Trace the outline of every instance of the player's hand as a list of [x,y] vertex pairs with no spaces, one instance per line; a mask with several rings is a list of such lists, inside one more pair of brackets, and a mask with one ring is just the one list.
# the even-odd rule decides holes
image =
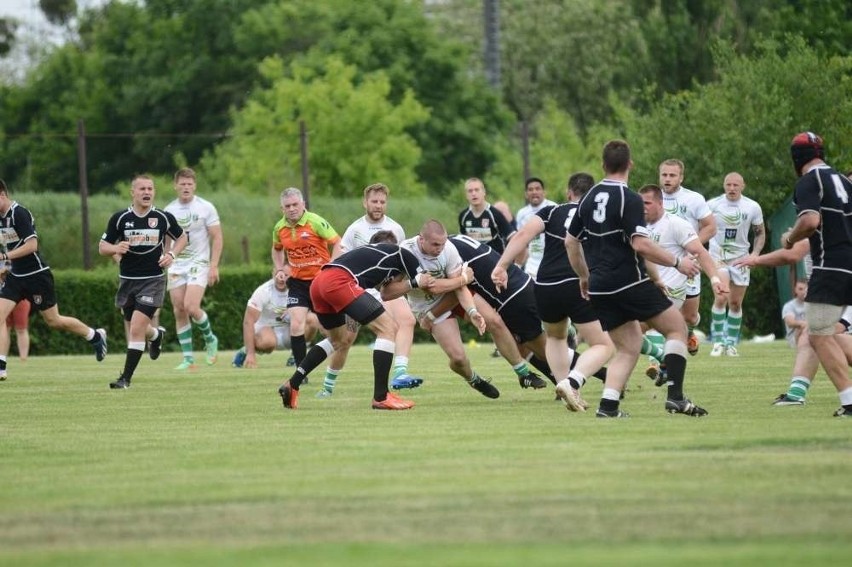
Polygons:
[[470,320],[472,324],[476,327],[480,335],[483,335],[486,329],[486,322],[482,314],[475,310],[470,316]]
[[121,241],[115,245],[117,250],[113,253],[115,254],[122,255],[126,254],[129,250],[130,246],[129,241]]
[[588,278],[579,278],[579,284],[581,297],[586,300],[589,300],[589,283]]
[[501,266],[496,266],[491,274],[491,278],[498,292],[502,291],[507,288],[507,283],[508,277],[507,270]]
[[757,265],[757,256],[752,254],[747,255],[736,259],[731,263],[732,266],[737,267],[753,267]]
[[174,261],[174,257],[171,252],[167,252],[160,257],[158,264],[161,268],[166,268],[170,266]]
[[467,265],[466,261],[463,266],[462,273],[462,277],[466,286],[474,280],[474,273],[472,269]]
[[793,247],[795,243],[791,242],[789,238],[791,233],[791,229],[782,234],[781,239],[781,243],[784,248],[789,250]]
[[726,282],[722,280],[713,283],[713,290],[714,294],[719,295],[724,295],[729,293],[729,288]]
[[435,278],[431,274],[424,272],[416,274],[415,279],[419,288],[423,289],[428,291],[429,288],[435,284]]
[[433,321],[424,315],[426,314],[421,314],[419,318],[418,317],[418,322],[421,328],[428,332],[431,332],[433,325]]
[[247,354],[244,362],[243,367],[249,369],[253,369],[257,368],[257,363],[255,354]]
[[697,261],[691,255],[687,255],[680,258],[676,269],[681,273],[690,277],[694,277],[698,275],[700,271]]
[[219,274],[218,267],[210,266],[208,273],[208,285],[215,285],[219,280]]

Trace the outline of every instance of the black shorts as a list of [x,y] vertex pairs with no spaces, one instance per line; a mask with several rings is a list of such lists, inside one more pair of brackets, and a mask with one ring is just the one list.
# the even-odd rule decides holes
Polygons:
[[661,290],[648,279],[640,283],[613,294],[591,296],[591,301],[599,317],[602,328],[606,331],[616,328],[630,321],[646,321],[661,313],[673,305]]
[[313,311],[313,304],[310,297],[310,288],[312,281],[299,279],[291,277],[287,279],[288,293],[288,307],[304,307]]
[[0,291],[0,297],[4,298],[17,303],[24,299],[30,300],[33,308],[38,311],[43,311],[57,305],[54,279],[50,269],[25,276],[16,276],[11,273],[7,275],[5,284]]
[[541,320],[535,302],[535,293],[532,286],[528,285],[508,302],[498,311],[506,326],[515,337],[517,341],[522,343],[533,340],[542,333]]
[[155,310],[163,305],[166,287],[166,279],[164,275],[156,277],[141,279],[129,279],[121,278],[119,288],[115,298],[115,306],[126,312],[134,310],[139,310],[151,316]]
[[589,323],[599,318],[591,302],[583,298],[580,293],[579,280],[569,280],[552,284],[535,283],[535,293],[537,308],[542,321],[549,323],[557,323],[569,318],[575,324]]
[[838,305],[852,305],[852,275],[842,272],[817,269],[814,269],[809,280],[807,293],[805,301],[808,303]]
[[[361,325],[367,325],[380,316],[385,310],[383,304],[369,293],[363,293],[345,307],[343,312],[330,314],[328,313],[317,313],[317,318],[324,329],[330,330],[344,325],[353,321]],[[350,330],[357,332],[357,328],[350,326]]]

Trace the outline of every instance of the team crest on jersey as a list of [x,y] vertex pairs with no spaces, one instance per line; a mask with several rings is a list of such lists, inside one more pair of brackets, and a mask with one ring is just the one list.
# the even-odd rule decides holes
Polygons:
[[32,299],[33,303],[37,305],[41,305],[43,302],[43,297],[40,295],[33,295]]
[[481,220],[481,226],[484,228],[488,228],[490,223],[489,224],[489,219],[484,218],[482,219]]
[[299,234],[299,238],[306,240],[310,238],[310,233],[306,231],[304,231]]
[[150,228],[156,228],[158,225],[158,220],[160,219],[154,218],[149,218],[148,220],[148,224]]

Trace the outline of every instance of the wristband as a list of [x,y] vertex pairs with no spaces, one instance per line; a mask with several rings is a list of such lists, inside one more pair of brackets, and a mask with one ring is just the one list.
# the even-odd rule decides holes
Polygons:
[[476,309],[474,305],[466,310],[467,315],[470,317],[472,317],[474,313],[478,313],[477,309]]
[[166,253],[171,256],[173,260],[176,258],[176,257],[174,253],[175,252],[169,251]]
[[711,284],[714,285],[719,284],[721,281],[719,277],[718,276],[714,276],[710,278]]
[[434,322],[436,319],[435,315],[430,311],[425,312],[424,316],[429,320]]

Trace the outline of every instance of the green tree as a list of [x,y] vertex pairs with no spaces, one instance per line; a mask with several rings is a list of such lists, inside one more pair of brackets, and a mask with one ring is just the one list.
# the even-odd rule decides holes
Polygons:
[[14,44],[15,34],[18,24],[15,20],[8,18],[0,18],[0,58],[6,55],[11,51]]
[[[558,201],[564,200],[567,181],[571,174],[584,171],[597,178],[600,170],[600,144],[586,144],[580,134],[572,116],[560,108],[554,99],[545,99],[542,110],[535,116],[530,132],[529,154],[531,174],[544,180],[551,200]],[[523,166],[520,139],[500,146],[497,160],[485,179],[490,193],[507,200],[518,208],[521,204],[523,192]],[[613,136],[612,131],[606,131],[609,137]],[[600,137],[597,131],[591,138]]]
[[[789,198],[796,178],[789,155],[789,142],[798,131],[811,130],[823,135],[827,145],[828,161],[840,168],[852,164],[852,150],[847,142],[852,139],[852,125],[847,118],[852,115],[852,57],[822,56],[799,37],[782,44],[771,42],[759,43],[755,57],[737,55],[729,46],[721,45],[715,51],[719,80],[684,93],[664,96],[647,115],[639,116],[627,110],[623,114],[627,139],[633,148],[635,169],[630,179],[633,186],[656,181],[658,164],[665,158],[678,157],[686,164],[685,185],[710,197],[721,194],[724,175],[732,171],[740,172],[746,180],[746,195],[759,202],[767,219]],[[778,301],[772,272],[753,271],[750,296],[760,298],[765,305],[776,305]],[[744,323],[750,329],[765,333],[777,326],[777,309],[746,309]],[[708,320],[709,297],[702,301],[704,321]]]
[[399,0],[378,0],[371,2],[342,2],[307,0],[296,0],[292,2],[269,4],[245,15],[237,37],[243,51],[257,57],[276,54],[288,65],[298,59],[301,64],[320,66],[332,54],[358,70],[356,78],[380,70],[386,74],[391,84],[390,100],[398,104],[410,90],[419,102],[429,109],[429,120],[412,125],[408,130],[422,149],[422,155],[415,172],[433,193],[443,194],[450,190],[457,179],[482,174],[495,162],[494,141],[505,136],[512,126],[511,116],[499,100],[499,93],[493,92],[479,75],[470,75],[465,64],[469,59],[464,47],[456,39],[441,37],[419,3]]
[[261,65],[261,74],[268,86],[254,90],[245,107],[234,113],[233,137],[221,145],[201,162],[207,176],[224,179],[228,185],[245,191],[276,194],[287,185],[301,186],[298,120],[305,120],[310,133],[311,189],[319,195],[358,196],[367,183],[382,180],[400,194],[415,195],[426,190],[414,175],[414,168],[420,158],[420,149],[405,130],[428,118],[428,113],[409,91],[397,105],[389,100],[391,85],[383,71],[365,75],[360,83],[355,82],[356,68],[336,58],[329,58],[320,70],[297,63],[291,66],[289,77],[281,58],[271,57]]
[[823,57],[800,38],[791,38],[784,44],[768,40],[760,44],[755,57],[738,56],[729,45],[720,44],[715,51],[720,80],[689,91],[663,97],[646,116],[625,113],[626,135],[634,149],[635,177],[644,182],[655,181],[658,162],[669,157],[678,157],[686,163],[688,184],[709,195],[720,193],[724,174],[736,170],[743,174],[748,185],[748,194],[759,201],[767,213],[773,213],[788,197],[795,179],[789,156],[789,143],[794,134],[805,129],[819,132],[827,141],[831,160],[839,165],[851,162],[852,150],[846,142],[852,138],[852,126],[848,119],[852,112],[852,57]]
[[[27,189],[55,188],[63,190],[77,186],[77,159],[74,136],[78,119],[84,119],[92,136],[88,143],[90,183],[94,191],[112,186],[139,171],[172,171],[176,152],[193,164],[206,148],[211,147],[229,127],[228,109],[242,102],[257,76],[257,67],[238,54],[232,33],[242,13],[261,4],[253,0],[193,0],[184,2],[149,0],[143,5],[111,2],[97,10],[84,11],[80,18],[79,39],[60,46],[30,73],[22,86],[10,90],[0,103],[3,132],[14,135],[0,146],[0,153],[10,177],[30,180]],[[32,136],[36,133],[51,133],[50,144]]]

